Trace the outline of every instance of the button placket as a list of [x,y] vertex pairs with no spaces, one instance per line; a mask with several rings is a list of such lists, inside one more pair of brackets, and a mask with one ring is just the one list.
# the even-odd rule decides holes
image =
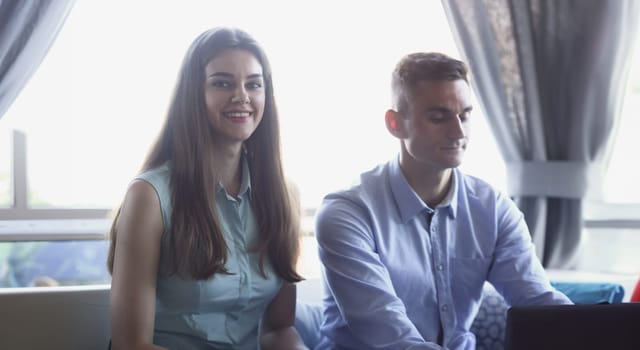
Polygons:
[[439,230],[440,226],[439,216],[435,210],[430,227],[430,240],[433,247],[432,260],[434,268],[434,279],[436,287],[438,301],[440,312],[440,321],[443,331],[449,328],[448,325],[451,325],[453,319],[452,308],[452,302],[449,289],[448,276],[448,271],[445,264],[448,254],[446,247],[447,234],[446,230]]

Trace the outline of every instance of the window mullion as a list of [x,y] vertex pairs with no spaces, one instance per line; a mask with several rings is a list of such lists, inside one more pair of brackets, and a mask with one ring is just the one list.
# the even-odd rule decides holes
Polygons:
[[13,209],[17,211],[26,211],[28,207],[28,196],[27,173],[27,155],[26,136],[24,132],[16,130],[13,130],[12,135],[12,146],[13,150],[12,163],[13,204],[12,205]]

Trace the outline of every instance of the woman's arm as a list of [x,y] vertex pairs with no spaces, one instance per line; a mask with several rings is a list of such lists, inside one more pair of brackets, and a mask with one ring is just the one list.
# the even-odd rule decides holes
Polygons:
[[146,182],[138,180],[132,183],[128,190],[117,221],[117,235],[112,276],[110,303],[112,345],[114,350],[123,349],[163,349],[153,345],[153,337],[155,313],[156,284],[160,252],[160,247],[163,225],[160,206],[158,197],[152,186]]
[[260,342],[262,350],[304,350],[308,349],[304,344],[294,327],[295,317],[296,293],[296,287],[293,283],[283,282],[281,289],[268,306],[263,316],[262,323],[262,329],[260,337]]

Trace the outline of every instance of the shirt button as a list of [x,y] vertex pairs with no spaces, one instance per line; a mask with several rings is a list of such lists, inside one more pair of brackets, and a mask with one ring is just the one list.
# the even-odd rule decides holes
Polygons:
[[437,270],[439,271],[443,271],[444,268],[442,264],[438,264],[437,266]]
[[445,312],[448,311],[449,308],[447,304],[443,305],[442,304],[441,310]]

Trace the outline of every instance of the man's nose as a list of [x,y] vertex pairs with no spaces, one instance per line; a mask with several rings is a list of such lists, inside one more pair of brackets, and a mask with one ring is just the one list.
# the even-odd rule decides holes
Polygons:
[[454,139],[462,139],[466,137],[467,132],[465,124],[458,115],[456,115],[451,118],[450,119],[450,123],[448,131],[448,137]]

